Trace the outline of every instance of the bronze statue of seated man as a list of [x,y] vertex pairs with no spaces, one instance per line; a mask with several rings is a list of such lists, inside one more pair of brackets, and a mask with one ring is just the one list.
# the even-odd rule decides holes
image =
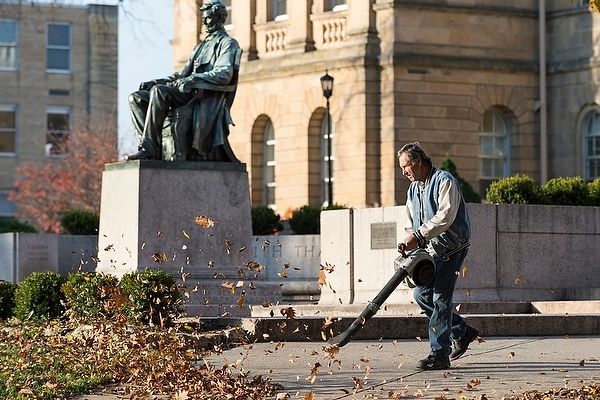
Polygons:
[[[236,40],[230,37],[224,28],[227,12],[225,6],[218,1],[212,1],[201,5],[202,21],[208,34],[204,40],[196,46],[182,71],[166,78],[143,82],[138,90],[129,96],[130,109],[134,127],[139,143],[139,151],[135,154],[125,156],[125,160],[162,160],[163,128],[167,117],[180,107],[193,107],[191,130],[191,147],[204,159],[220,159],[224,161],[237,161],[231,152],[227,140],[230,125],[234,125],[229,112],[235,93],[241,50]],[[221,150],[224,145],[228,149],[229,157]],[[181,138],[173,138],[176,142],[181,143]]]

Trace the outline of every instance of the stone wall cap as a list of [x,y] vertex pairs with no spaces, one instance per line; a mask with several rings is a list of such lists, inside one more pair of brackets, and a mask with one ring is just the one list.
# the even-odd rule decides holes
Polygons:
[[105,171],[110,171],[132,169],[163,169],[186,170],[222,171],[237,171],[246,172],[246,163],[211,161],[173,161],[151,160],[132,160],[113,163],[109,163],[105,165]]

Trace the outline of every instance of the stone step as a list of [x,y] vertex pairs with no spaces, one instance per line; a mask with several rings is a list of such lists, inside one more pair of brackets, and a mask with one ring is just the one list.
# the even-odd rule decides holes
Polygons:
[[[268,317],[274,315],[281,315],[281,310],[286,309],[290,307],[294,310],[296,315],[309,317],[314,316],[331,317],[350,317],[359,315],[367,305],[365,304],[337,305],[295,304],[291,305],[282,304],[268,307],[254,306],[251,307],[251,317]],[[456,304],[456,308],[459,313],[464,314],[527,314],[537,312],[532,310],[531,303],[527,302],[466,302]],[[417,315],[421,314],[421,310],[417,304],[413,303],[407,304],[384,304],[377,313],[378,316],[404,316]]]
[[[509,336],[519,337],[526,336],[557,336],[598,335],[600,331],[600,314],[557,315],[553,314],[473,314],[466,316],[467,323],[477,328],[480,338],[500,336],[504,337]],[[349,318],[297,317],[293,319],[276,316],[275,317],[242,319],[237,322],[241,328],[250,333],[254,340],[263,342],[274,341],[317,341],[327,345],[327,340],[348,328],[355,318]],[[421,315],[405,316],[376,316],[366,323],[356,336],[354,340],[376,340],[383,339],[387,340],[415,338],[426,342],[428,333],[428,322],[426,317]]]

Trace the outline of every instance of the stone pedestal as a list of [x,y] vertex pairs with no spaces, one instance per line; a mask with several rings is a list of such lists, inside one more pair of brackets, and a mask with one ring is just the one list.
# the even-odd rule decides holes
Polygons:
[[216,316],[225,314],[236,315],[249,315],[248,305],[279,301],[282,292],[277,284],[264,282],[264,271],[252,270],[252,225],[248,178],[244,163],[173,161],[130,161],[106,165],[103,175],[98,257],[98,271],[118,276],[148,267],[165,271],[172,274],[187,287],[189,298],[187,309],[188,315]]

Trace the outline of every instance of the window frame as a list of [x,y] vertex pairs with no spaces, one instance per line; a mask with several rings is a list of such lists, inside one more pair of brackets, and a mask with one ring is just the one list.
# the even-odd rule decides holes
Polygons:
[[[495,108],[490,108],[484,112],[481,118],[479,133],[479,149],[478,153],[479,163],[479,180],[495,180],[509,176],[510,172],[510,125],[508,120],[504,114],[499,110]],[[502,138],[504,141],[504,145],[502,151],[502,155],[484,154],[481,152],[482,138]],[[491,176],[483,174],[483,160],[502,160],[502,167],[501,176],[498,174]],[[484,119],[487,113],[492,113],[492,131],[490,132],[484,131]],[[503,123],[503,132],[501,133],[495,128],[496,120],[497,116]],[[494,147],[494,151],[498,148]]]
[[0,48],[14,48],[14,66],[5,67],[0,65],[0,71],[18,71],[19,61],[19,21],[17,20],[0,18],[0,22],[10,22],[14,23],[15,27],[14,35],[15,33],[15,38],[14,42],[0,42]]
[[[600,164],[600,111],[596,109],[592,109],[585,115],[582,126],[582,148],[583,174],[585,182],[590,182],[600,177],[600,173],[596,176],[590,175],[589,160],[596,160],[596,164]],[[598,155],[593,156],[589,155],[589,151],[588,142],[590,138],[595,139]],[[590,132],[589,126],[592,122],[594,123],[596,132]],[[600,166],[596,168],[600,169]]]
[[230,30],[234,28],[232,16],[232,0],[221,0],[221,3],[224,5],[227,12],[227,18],[224,24],[224,26],[226,30]]
[[[72,71],[72,52],[73,28],[72,23],[68,22],[58,22],[55,21],[51,22],[46,22],[46,71],[49,73],[57,73],[70,74]],[[50,32],[51,26],[69,26],[69,41],[68,45],[57,45],[49,43],[50,39]],[[49,60],[50,62],[49,51],[51,50],[68,50],[68,68],[66,69],[49,68]]]
[[[70,155],[68,147],[66,147],[66,151],[58,153],[51,153],[50,151],[52,148],[52,143],[48,141],[49,135],[53,134],[57,134],[66,135],[65,141],[69,140],[69,137],[71,133],[72,123],[72,111],[71,107],[67,106],[46,106],[46,130],[45,153],[46,157],[54,158],[55,157],[66,157]],[[49,114],[62,115],[67,115],[68,123],[68,130],[51,129],[49,125]]]
[[[15,203],[8,200],[8,197],[11,191],[12,190],[8,190],[0,189],[0,217],[11,218],[15,216],[16,212],[16,207]],[[6,213],[4,210],[5,206],[7,208]]]
[[[18,104],[6,104],[2,103],[0,106],[0,111],[13,111],[14,125],[12,129],[13,134],[14,146],[13,152],[4,152],[0,151],[0,156],[5,157],[13,157],[17,155],[18,147]],[[0,132],[10,132],[9,128],[0,128]]]
[[[272,209],[276,209],[276,197],[275,193],[276,187],[276,173],[275,175],[276,161],[275,149],[276,143],[275,134],[273,125],[270,119],[268,119],[265,124],[263,131],[263,177],[263,203]],[[267,157],[270,152],[268,151],[268,147],[272,147],[273,160]],[[269,180],[269,173],[272,169],[273,180]],[[272,190],[273,194],[271,199],[270,190]]]
[[[326,113],[321,121],[320,132],[320,169],[321,177],[320,182],[321,204],[325,205],[328,200],[328,189],[329,177],[328,170],[329,166],[328,163],[329,159],[328,152],[328,129],[327,125],[328,121],[328,117]],[[332,170],[331,175],[332,190],[335,183],[334,167],[336,158],[335,155],[335,126],[332,121],[330,122],[331,130],[330,137],[331,135],[331,166]]]
[[[287,7],[287,0],[269,0],[269,16],[270,16],[269,20],[274,21],[284,21],[289,19]],[[280,6],[279,2],[284,2],[285,6],[285,12],[280,12]]]
[[331,11],[336,12],[348,10],[348,7],[347,0],[325,0],[326,4],[325,11]]

